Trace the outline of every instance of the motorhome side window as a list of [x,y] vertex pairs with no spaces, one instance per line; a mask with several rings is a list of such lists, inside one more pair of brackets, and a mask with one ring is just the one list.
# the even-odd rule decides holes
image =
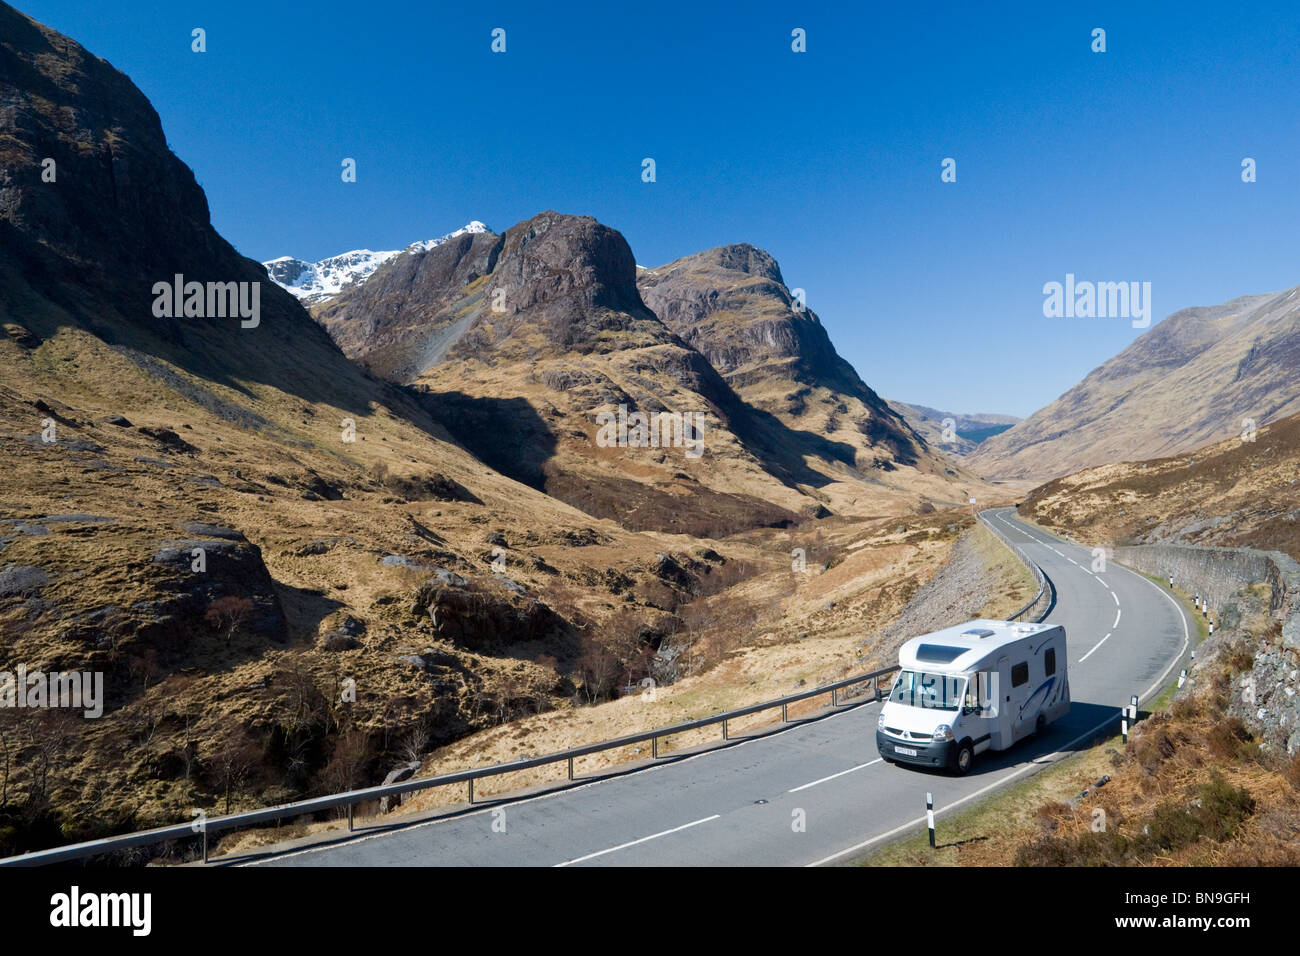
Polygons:
[[1013,665],[1011,673],[1012,686],[1017,687],[1028,682],[1029,678],[1028,662],[1023,662]]
[[1054,674],[1056,670],[1056,657],[1054,648],[1050,648],[1045,651],[1044,657],[1045,675],[1050,676]]

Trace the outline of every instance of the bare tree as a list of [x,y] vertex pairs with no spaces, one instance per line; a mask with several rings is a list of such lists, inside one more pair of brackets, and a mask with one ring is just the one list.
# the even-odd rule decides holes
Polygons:
[[230,812],[232,792],[239,790],[244,786],[263,759],[263,750],[242,726],[224,737],[223,742],[208,761],[210,770],[216,782],[223,789],[226,814]]
[[205,622],[224,636],[228,640],[250,615],[254,607],[252,599],[231,595],[216,599],[210,603],[204,615]]
[[428,750],[431,736],[429,728],[422,722],[404,736],[398,746],[398,754],[409,763],[420,762]]
[[337,738],[331,758],[319,773],[319,781],[325,792],[335,793],[357,788],[363,781],[363,773],[371,758],[372,752],[369,738],[365,733],[352,729]]

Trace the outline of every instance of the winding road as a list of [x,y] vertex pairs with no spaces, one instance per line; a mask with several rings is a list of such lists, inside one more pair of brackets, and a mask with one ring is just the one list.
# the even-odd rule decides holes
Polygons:
[[1056,588],[1056,600],[1045,620],[1066,626],[1073,705],[1068,716],[1005,753],[982,755],[966,778],[883,763],[873,740],[879,704],[864,704],[768,734],[627,773],[462,812],[310,846],[285,848],[221,862],[281,866],[462,865],[592,866],[819,865],[849,861],[896,835],[924,826],[926,793],[933,793],[937,815],[967,805],[991,791],[1089,743],[1101,729],[1118,730],[1119,711],[1135,693],[1143,703],[1159,693],[1188,652],[1196,622],[1168,592],[1145,577],[1114,564],[1094,574],[1092,551],[1058,539],[1017,520],[1013,508],[982,512],[982,520],[1039,565]]

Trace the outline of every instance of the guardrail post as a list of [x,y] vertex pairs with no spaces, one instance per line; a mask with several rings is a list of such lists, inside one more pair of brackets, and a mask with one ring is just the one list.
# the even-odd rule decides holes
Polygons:
[[658,752],[658,737],[652,737],[652,757],[657,759],[659,755]]
[[474,778],[470,777],[468,781],[468,802],[473,805],[474,802]]
[[782,703],[782,722],[788,722],[788,703]]
[[208,839],[206,825],[202,831],[202,862],[207,865],[208,862]]
[[354,813],[355,805],[350,803],[348,805],[348,831],[351,832],[354,830]]
[[838,689],[834,688],[832,690],[832,706],[837,708],[838,704]]
[[724,718],[722,723],[723,735],[723,740],[729,740],[728,720]]
[[574,778],[574,757],[569,757],[567,762],[568,764],[568,779],[572,781]]

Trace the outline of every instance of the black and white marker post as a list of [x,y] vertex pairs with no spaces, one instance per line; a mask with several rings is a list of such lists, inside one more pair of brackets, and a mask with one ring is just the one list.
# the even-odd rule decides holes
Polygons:
[[932,849],[936,847],[935,836],[935,829],[932,792],[927,792],[926,799],[927,822],[928,826],[929,844]]

